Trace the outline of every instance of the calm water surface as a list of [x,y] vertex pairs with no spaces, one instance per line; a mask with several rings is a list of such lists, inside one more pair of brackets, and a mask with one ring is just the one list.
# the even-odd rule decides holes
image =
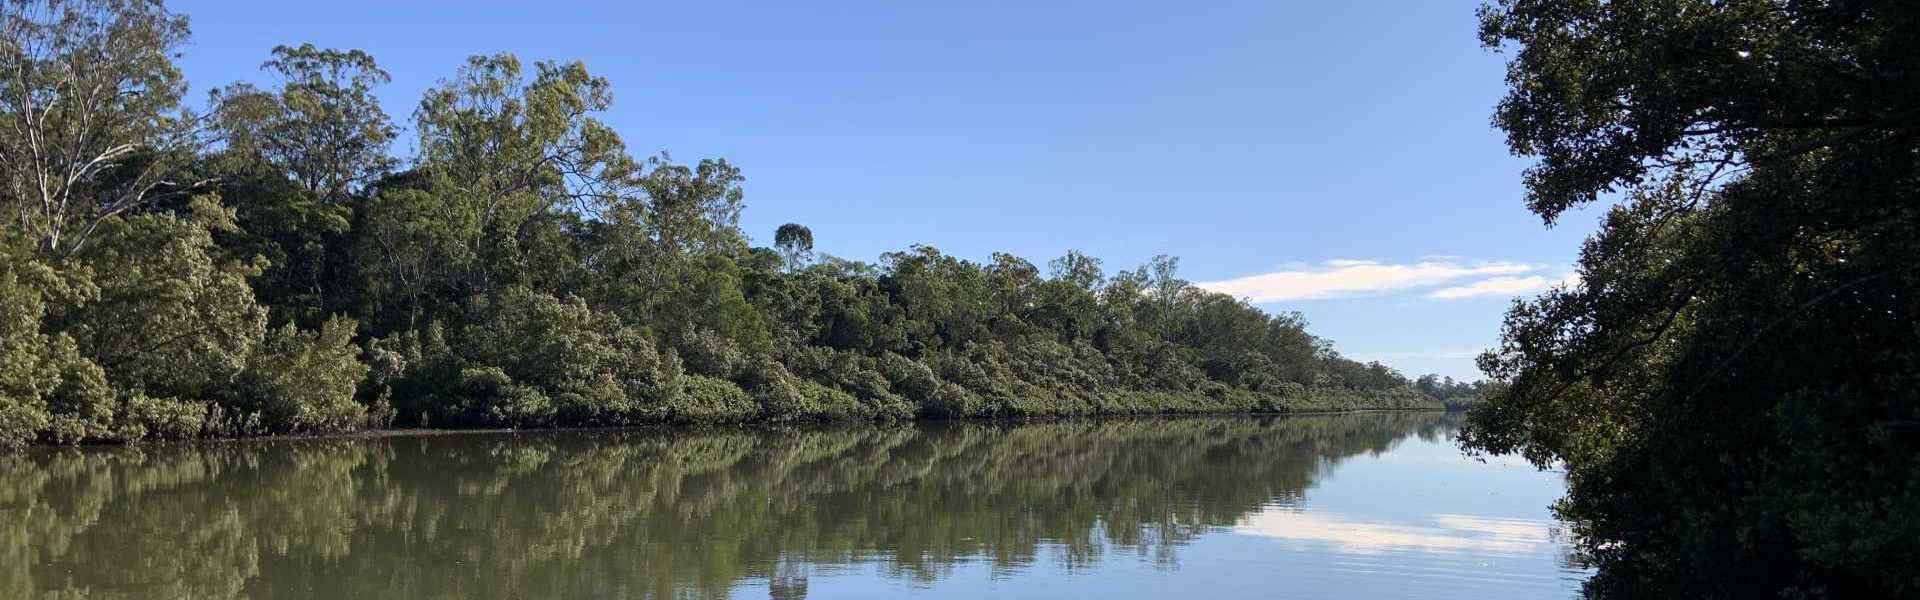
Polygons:
[[1478,463],[1461,457],[1450,441],[1453,418],[1433,412],[1271,418],[1209,418],[1030,424],[939,424],[776,431],[485,434],[105,449],[46,449],[0,457],[0,598],[888,598],[1564,598],[1574,596],[1585,573],[1569,565],[1559,528],[1544,507],[1563,491],[1560,476],[1511,462]]

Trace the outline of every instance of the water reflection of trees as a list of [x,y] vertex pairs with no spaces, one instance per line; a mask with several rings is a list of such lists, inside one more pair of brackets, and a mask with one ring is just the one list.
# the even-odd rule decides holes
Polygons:
[[932,582],[968,559],[1012,569],[1049,557],[1072,566],[1092,565],[1117,552],[1171,562],[1179,546],[1211,528],[1228,526],[1265,504],[1292,502],[1337,459],[1384,450],[1408,434],[1432,439],[1451,425],[1440,415],[1403,413],[1279,418],[1132,420],[1015,425],[959,424],[773,432],[575,433],[298,441],[185,447],[46,451],[0,456],[0,591],[3,597],[288,598],[387,596],[459,598],[719,596],[745,578],[770,578],[782,592],[804,592],[808,566],[875,563],[899,577]]

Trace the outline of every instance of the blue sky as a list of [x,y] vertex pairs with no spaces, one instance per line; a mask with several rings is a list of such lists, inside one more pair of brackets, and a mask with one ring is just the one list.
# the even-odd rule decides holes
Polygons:
[[1375,2],[573,2],[345,2],[318,3],[175,1],[172,9],[191,15],[194,36],[180,62],[199,94],[232,80],[264,80],[257,67],[276,43],[368,50],[394,78],[380,93],[387,111],[405,126],[422,90],[451,74],[467,55],[510,51],[527,60],[580,60],[613,83],[615,106],[605,115],[637,155],[666,150],[679,161],[725,156],[747,175],[744,228],[764,243],[781,222],[811,226],[822,252],[864,260],[920,242],[975,260],[1003,250],[1039,263],[1075,248],[1103,258],[1110,270],[1138,265],[1156,254],[1179,255],[1185,278],[1255,300],[1269,311],[1301,311],[1343,354],[1387,363],[1405,372],[1477,377],[1470,355],[1494,343],[1509,299],[1565,277],[1594,215],[1576,212],[1549,230],[1523,208],[1519,173],[1529,162],[1510,155],[1488,118],[1503,89],[1502,57],[1477,46],[1474,0]]

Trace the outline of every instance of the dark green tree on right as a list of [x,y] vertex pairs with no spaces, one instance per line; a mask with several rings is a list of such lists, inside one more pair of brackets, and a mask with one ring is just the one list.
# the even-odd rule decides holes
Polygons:
[[1513,305],[1501,344],[1480,358],[1482,368],[1502,383],[1473,408],[1462,442],[1469,450],[1522,454],[1539,465],[1564,465],[1570,488],[1557,510],[1573,524],[1583,556],[1599,568],[1586,593],[1598,598],[1920,597],[1920,28],[1920,1],[1693,0],[1546,1],[1502,0],[1482,9],[1482,41],[1509,56],[1508,91],[1494,118],[1516,153],[1539,158],[1526,175],[1529,207],[1551,225],[1568,210],[1602,200],[1612,205],[1579,258],[1582,282]]

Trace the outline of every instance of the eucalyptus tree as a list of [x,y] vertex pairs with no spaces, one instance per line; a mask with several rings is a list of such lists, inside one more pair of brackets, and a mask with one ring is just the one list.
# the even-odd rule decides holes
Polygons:
[[307,326],[318,326],[333,313],[350,308],[347,280],[353,201],[367,186],[389,172],[396,162],[388,153],[395,129],[372,90],[391,79],[370,55],[360,50],[321,49],[305,43],[299,47],[277,46],[262,67],[280,81],[278,87],[264,90],[247,83],[235,83],[212,93],[213,124],[225,146],[210,162],[221,172],[223,200],[236,208],[243,232],[231,237],[227,245],[264,256],[270,264],[254,284],[257,295],[275,311],[276,321],[295,320]]
[[1100,326],[1100,309],[1097,291],[1104,281],[1104,275],[1100,269],[1100,260],[1071,249],[1067,254],[1048,262],[1049,278],[1038,285],[1037,296],[1030,318],[1034,324],[1054,333],[1064,341],[1090,340]]
[[1048,262],[1050,276],[1054,279],[1066,282],[1086,290],[1095,290],[1103,283],[1105,278],[1102,269],[1102,261],[1096,257],[1089,256],[1077,250],[1069,250],[1066,254]]
[[419,151],[417,173],[381,185],[361,216],[365,231],[358,233],[368,291],[386,304],[398,304],[409,324],[422,315],[455,307],[505,284],[526,283],[543,267],[526,262],[540,256],[523,245],[538,229],[556,227],[563,214],[593,214],[640,201],[643,164],[629,156],[617,133],[592,115],[608,108],[612,101],[609,83],[589,73],[583,63],[537,63],[530,79],[518,59],[511,54],[471,57],[459,72],[426,94],[415,114]]
[[1002,339],[1012,338],[1027,332],[1027,320],[1031,318],[1039,297],[1039,288],[1042,282],[1037,268],[1030,262],[1011,254],[995,252],[990,257],[991,262],[984,266],[989,297],[991,298],[993,315],[990,319],[995,336]]
[[744,248],[744,236],[737,227],[745,195],[739,184],[744,180],[740,170],[723,159],[704,159],[692,167],[668,163],[657,166],[640,181],[645,193],[648,225],[651,235],[663,252],[673,255],[735,252]]
[[188,37],[187,20],[151,0],[11,0],[0,6],[0,121],[0,203],[13,229],[32,240],[47,255],[63,257],[85,246],[106,219],[137,209],[160,195],[186,195],[205,182],[179,179],[206,140],[198,117],[180,106],[187,83],[171,59]]
[[297,47],[278,45],[261,67],[280,80],[279,89],[267,91],[242,82],[214,92],[212,100],[218,110],[216,122],[230,151],[258,158],[320,201],[338,204],[391,169],[395,163],[388,150],[396,131],[374,92],[375,87],[390,82],[391,77],[363,50],[322,49],[308,43]]
[[751,315],[744,296],[739,258],[747,251],[746,238],[738,226],[744,196],[741,171],[723,159],[704,159],[692,166],[671,163],[659,156],[652,170],[639,180],[644,196],[636,208],[643,216],[620,233],[626,244],[638,250],[612,283],[624,287],[623,300],[639,318],[666,331],[683,334],[702,327],[725,329],[728,337],[742,343],[761,345],[766,335],[757,315]]
[[37,307],[24,308],[44,346],[35,362],[48,383],[39,394],[50,416],[34,438],[61,443],[97,439],[136,439],[150,434],[195,435],[205,430],[212,406],[227,400],[228,385],[245,370],[264,331],[264,313],[247,282],[263,265],[249,254],[222,249],[215,238],[238,233],[234,211],[221,205],[212,177],[196,162],[209,135],[199,118],[179,105],[186,83],[170,60],[187,38],[186,20],[153,1],[10,2],[0,8],[0,116],[8,125],[0,128],[0,202],[12,218],[0,244],[20,246],[5,257],[16,284],[36,288]]
[[776,231],[774,241],[775,247],[780,253],[786,270],[790,272],[799,271],[811,259],[814,247],[814,237],[812,231],[805,226],[794,223],[788,223],[780,226]]
[[421,167],[432,176],[437,191],[458,196],[474,208],[478,227],[483,230],[548,210],[570,207],[590,213],[612,202],[631,199],[642,167],[628,153],[618,134],[591,114],[607,110],[612,104],[611,86],[605,79],[589,74],[584,63],[538,62],[529,81],[517,56],[504,54],[470,57],[457,74],[426,94],[416,112]]
[[524,77],[520,60],[509,54],[472,57],[456,76],[427,94],[416,113],[421,169],[428,175],[434,200],[442,207],[441,218],[456,228],[475,264],[465,273],[473,292],[489,290],[498,276],[512,277],[520,249],[517,244],[523,226],[562,210],[593,214],[612,204],[636,200],[643,166],[629,155],[618,134],[591,114],[607,110],[612,102],[610,83],[589,73],[583,63],[537,62],[531,80]]
[[1178,315],[1182,292],[1189,289],[1189,283],[1177,276],[1179,258],[1166,255],[1157,255],[1139,269],[1146,277],[1146,282],[1151,293],[1155,309],[1152,313],[1158,326],[1160,336],[1162,340],[1170,340]]

